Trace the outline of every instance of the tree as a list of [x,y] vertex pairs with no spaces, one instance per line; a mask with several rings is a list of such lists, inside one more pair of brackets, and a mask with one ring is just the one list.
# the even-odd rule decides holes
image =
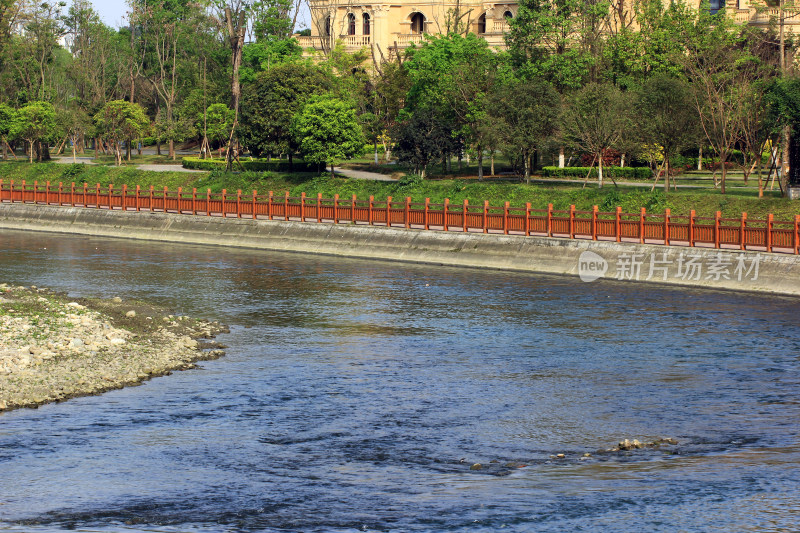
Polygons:
[[35,101],[26,105],[17,112],[14,118],[11,129],[11,136],[26,141],[29,146],[30,162],[33,162],[34,151],[39,162],[48,157],[47,144],[52,138],[57,128],[55,110],[50,102]]
[[[660,146],[664,157],[665,192],[669,190],[670,159],[695,143],[699,136],[698,116],[694,107],[694,101],[691,88],[685,81],[661,74],[653,77],[646,81],[636,95],[636,129],[642,143]],[[656,171],[653,188],[661,172]]]
[[535,150],[555,134],[558,126],[560,99],[552,85],[545,81],[539,80],[526,81],[514,78],[499,86],[495,94],[492,121],[496,122],[495,129],[498,133],[504,152],[521,154],[526,182],[530,184],[531,156]]
[[59,112],[57,120],[59,128],[67,137],[71,141],[72,148],[73,162],[76,162],[76,149],[80,139],[84,136],[85,132],[91,127],[91,119],[85,111],[75,103]]
[[219,143],[221,147],[227,139],[233,123],[233,111],[224,104],[218,103],[209,106],[203,116],[199,117],[201,124],[201,129],[204,130],[206,138]]
[[124,141],[131,139],[136,139],[143,135],[150,124],[144,110],[139,104],[127,102],[122,100],[114,100],[106,104],[94,117],[94,121],[99,134],[109,142],[115,149],[115,157],[117,166],[121,165],[122,156],[121,151],[121,146]]
[[454,150],[454,140],[448,123],[442,120],[441,116],[419,106],[410,114],[406,112],[402,121],[397,125],[395,135],[396,139],[395,154],[400,162],[413,165],[414,173],[424,178],[429,164],[436,159],[450,153]]
[[293,117],[311,96],[323,94],[332,88],[332,81],[328,73],[311,63],[282,64],[259,75],[254,83],[246,87],[243,100],[240,135],[243,143],[254,155],[268,154],[273,155],[288,154],[291,168],[293,160],[293,154],[298,148],[291,130]]
[[606,151],[617,146],[631,129],[630,105],[629,98],[617,88],[609,84],[601,84],[591,83],[571,96],[562,115],[562,134],[566,143],[577,149],[589,152],[598,162],[598,187],[603,188],[603,156]]
[[594,71],[598,64],[601,50],[601,32],[608,26],[607,21],[610,11],[608,1],[562,0],[520,0],[518,14],[509,21],[509,30],[506,39],[512,58],[528,79],[545,77],[561,92],[581,87],[584,82],[594,77]]
[[694,25],[686,31],[683,37],[686,52],[680,56],[686,74],[694,89],[695,105],[702,129],[709,143],[718,152],[722,174],[721,191],[725,195],[727,170],[726,164],[735,144],[742,135],[743,121],[747,112],[745,87],[763,74],[763,64],[746,48],[742,34],[733,26],[733,22],[723,14],[709,15],[708,3],[704,1],[700,8]]
[[365,142],[362,130],[353,107],[347,103],[328,95],[322,95],[311,98],[293,119],[292,128],[301,152],[306,160],[320,164],[325,163],[331,166],[331,175],[334,176],[334,167],[338,161],[352,158],[363,153]]
[[[9,147],[8,144],[8,138],[12,130],[15,119],[16,110],[5,104],[0,103],[0,140],[3,144],[2,148],[3,156],[3,160],[7,159],[7,155]],[[12,150],[12,154],[16,158]]]

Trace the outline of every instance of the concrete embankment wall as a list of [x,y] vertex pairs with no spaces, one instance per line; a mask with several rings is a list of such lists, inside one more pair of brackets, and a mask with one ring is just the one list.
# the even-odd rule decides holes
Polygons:
[[800,295],[800,257],[791,255],[624,243],[453,232],[426,231],[392,228],[211,217],[20,204],[0,204],[0,228],[191,244],[218,245],[265,250],[300,252],[351,257],[578,276],[585,280],[600,278],[627,281],[647,281],[688,286]]

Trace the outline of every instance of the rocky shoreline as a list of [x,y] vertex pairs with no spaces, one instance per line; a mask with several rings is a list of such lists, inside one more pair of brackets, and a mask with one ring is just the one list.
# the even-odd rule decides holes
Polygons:
[[169,374],[173,371],[194,368],[197,361],[217,358],[224,355],[223,346],[203,339],[213,339],[220,333],[228,332],[227,325],[168,314],[165,310],[140,302],[125,302],[118,297],[110,300],[88,299],[72,299],[49,290],[35,287],[14,287],[0,283],[0,412],[23,407],[31,407],[139,384],[150,378]]

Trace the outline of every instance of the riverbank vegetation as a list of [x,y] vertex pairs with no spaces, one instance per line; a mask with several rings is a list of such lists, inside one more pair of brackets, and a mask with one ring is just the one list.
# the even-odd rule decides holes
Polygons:
[[[716,13],[705,1],[697,9],[681,2],[607,0],[596,2],[521,0],[508,23],[505,51],[490,48],[456,7],[447,31],[401,51],[397,58],[337,45],[320,53],[301,49],[295,36],[297,6],[290,0],[179,3],[130,1],[127,27],[116,29],[104,25],[88,0],[76,0],[68,9],[62,4],[0,1],[0,144],[6,158],[17,152],[29,161],[47,159],[55,152],[85,153],[92,146],[115,165],[140,158],[140,146],[155,143],[158,155],[163,144],[169,160],[176,160],[178,143],[205,158],[216,152],[230,171],[246,158],[299,158],[336,167],[352,156],[371,154],[360,163],[393,162],[410,175],[448,177],[496,175],[495,162],[507,173],[529,180],[544,166],[590,166],[592,181],[601,187],[613,178],[607,167],[643,166],[666,192],[675,191],[687,157],[697,158],[695,166],[717,165],[712,184],[724,194],[731,191],[729,169],[737,166],[745,182],[752,178],[761,197],[768,177],[776,175],[787,142],[800,118],[800,81],[794,76],[784,41],[777,38],[773,25],[765,29],[735,22],[723,9]],[[782,172],[778,189],[785,191],[789,173]]]
[[551,202],[555,209],[567,209],[574,204],[578,210],[591,210],[594,205],[605,211],[612,211],[619,205],[625,212],[637,213],[642,206],[653,212],[670,208],[674,214],[687,214],[694,209],[699,216],[713,216],[716,211],[721,211],[724,217],[738,218],[745,211],[750,218],[762,218],[771,213],[780,220],[792,220],[797,211],[796,202],[783,198],[777,188],[760,199],[755,188],[733,187],[725,194],[712,188],[680,188],[666,195],[659,189],[629,185],[609,188],[581,187],[581,182],[534,182],[528,185],[515,180],[439,179],[423,179],[418,176],[408,176],[396,181],[357,180],[313,172],[299,173],[251,172],[228,173],[223,171],[203,172],[159,172],[111,166],[87,165],[9,163],[0,165],[0,177],[7,185],[12,178],[18,185],[23,178],[30,187],[36,179],[42,186],[49,180],[52,186],[88,183],[92,188],[99,183],[104,189],[113,184],[119,190],[124,184],[131,190],[136,187],[177,190],[179,186],[189,192],[196,187],[201,193],[209,189],[213,192],[241,190],[248,193],[256,189],[261,195],[271,191],[281,197],[287,192],[295,198],[304,193],[311,198],[321,193],[327,199],[338,193],[341,199],[374,197],[383,201],[389,195],[399,202],[410,196],[414,202],[423,202],[427,197],[434,203],[442,203],[446,197],[456,206],[467,200],[475,206],[489,200],[491,206],[502,206],[507,200],[512,206],[520,207],[530,202],[533,209],[546,209]]

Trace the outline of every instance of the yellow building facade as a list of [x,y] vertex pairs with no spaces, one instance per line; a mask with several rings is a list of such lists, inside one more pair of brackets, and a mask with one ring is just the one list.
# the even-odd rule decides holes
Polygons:
[[[447,0],[437,1],[400,0],[392,3],[374,3],[356,0],[309,0],[311,16],[311,36],[297,37],[302,48],[326,52],[341,40],[348,52],[368,48],[376,61],[390,59],[411,44],[422,42],[424,34],[446,34],[457,22],[462,31],[467,30],[485,39],[492,47],[505,48],[504,36],[508,29],[508,20],[517,16],[518,2],[485,2],[472,0],[452,1]],[[739,0],[734,4],[728,3],[726,12],[738,22],[766,27],[778,20],[781,12],[778,8],[768,7],[763,0]],[[800,30],[800,12],[783,11],[783,19],[787,28]],[[720,8],[724,0],[711,0],[712,11]],[[700,0],[688,0],[699,6]],[[454,13],[460,14],[459,20],[455,21]]]

